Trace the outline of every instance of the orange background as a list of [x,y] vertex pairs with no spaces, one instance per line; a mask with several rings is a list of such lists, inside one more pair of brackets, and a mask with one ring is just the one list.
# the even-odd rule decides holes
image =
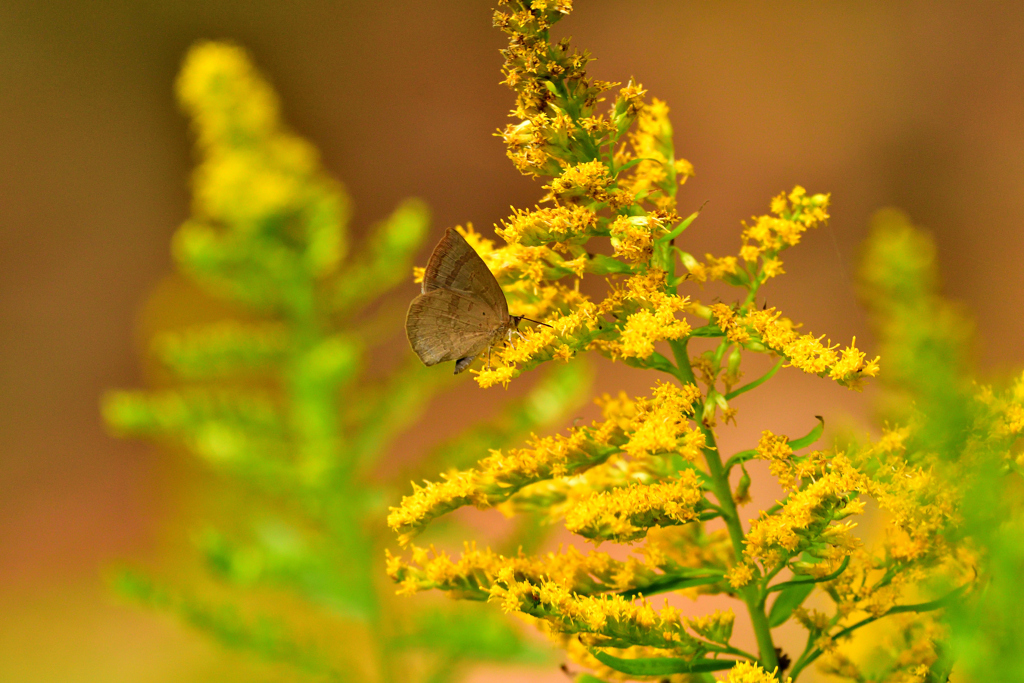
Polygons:
[[[190,466],[145,444],[109,438],[98,419],[98,398],[107,388],[144,386],[138,316],[153,289],[170,271],[168,237],[188,213],[191,149],[186,122],[174,105],[172,82],[184,51],[197,38],[231,38],[246,46],[280,93],[288,122],[321,149],[326,167],[346,184],[356,204],[355,232],[380,219],[405,195],[424,197],[434,212],[433,231],[468,220],[486,232],[514,206],[529,207],[541,196],[538,185],[514,171],[493,131],[504,124],[513,97],[498,81],[504,37],[490,26],[490,2],[63,2],[6,0],[0,4],[0,436],[0,681],[176,681],[218,676],[227,666],[221,651],[168,618],[121,605],[109,596],[99,573],[116,561],[156,554],[177,514]],[[694,163],[698,175],[679,192],[682,214],[710,201],[686,237],[689,252],[736,253],[740,220],[765,211],[771,196],[796,184],[833,194],[832,221],[785,255],[787,275],[769,284],[767,299],[811,331],[871,345],[852,279],[869,215],[886,204],[902,207],[937,236],[947,294],[964,301],[979,320],[979,369],[988,374],[1021,363],[1024,209],[1024,5],[1015,3],[897,2],[771,3],[584,0],[558,30],[594,54],[593,76],[622,82],[632,76],[671,106],[678,153]],[[726,447],[748,446],[763,427],[802,435],[815,415],[867,425],[871,399],[789,370],[740,407],[739,426],[724,437]],[[654,379],[603,362],[598,389],[645,392]],[[479,404],[478,388],[466,386],[432,414],[493,410],[499,392]],[[429,425],[413,436],[420,443],[436,438]],[[485,670],[475,680],[514,680]],[[550,670],[529,680],[566,680]]]

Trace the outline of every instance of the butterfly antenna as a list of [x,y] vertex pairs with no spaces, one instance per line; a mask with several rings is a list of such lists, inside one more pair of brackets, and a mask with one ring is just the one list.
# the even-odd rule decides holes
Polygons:
[[551,328],[554,327],[549,324],[538,321],[528,318],[524,316],[520,316],[521,319],[524,320]]

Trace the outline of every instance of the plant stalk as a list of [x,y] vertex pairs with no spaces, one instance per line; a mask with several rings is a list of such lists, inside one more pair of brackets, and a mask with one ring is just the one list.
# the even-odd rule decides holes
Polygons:
[[[737,563],[743,561],[744,535],[726,472],[719,454],[714,434],[711,430],[700,422],[702,407],[694,412],[707,445],[702,449],[708,468],[714,493],[718,500],[734,551]],[[760,663],[765,670],[771,672],[778,666],[776,652],[767,618],[759,594],[757,583],[753,581],[739,591],[747,606],[753,627],[759,652]],[[669,341],[679,370],[679,377],[681,381],[696,383],[690,363],[685,341]]]

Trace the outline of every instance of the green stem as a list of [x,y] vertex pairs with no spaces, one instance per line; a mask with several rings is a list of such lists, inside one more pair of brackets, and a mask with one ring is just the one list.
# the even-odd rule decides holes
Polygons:
[[[725,513],[723,519],[729,532],[737,562],[742,562],[744,546],[744,535],[728,479],[718,452],[714,435],[706,426],[700,425],[707,444],[703,451],[715,488],[715,493],[721,507]],[[777,657],[768,622],[756,584],[752,582],[741,590],[741,595],[748,608],[757,641],[761,665],[766,671],[773,671],[777,666]]]
[[[737,564],[742,561],[744,546],[744,534],[726,472],[718,452],[714,433],[701,422],[698,416],[698,423],[705,438],[706,447],[702,449],[709,472],[713,491],[718,500],[734,551]],[[747,606],[755,634],[761,665],[766,671],[773,671],[777,666],[777,657],[767,618],[759,596],[760,592],[755,582],[751,582],[739,592]],[[680,380],[695,383],[694,377],[686,346],[686,341],[669,341],[678,365]],[[697,416],[702,414],[702,406],[696,412]]]
[[685,338],[681,340],[670,340],[669,343],[676,361],[678,373],[677,377],[683,382],[696,385],[696,380],[690,364],[687,348],[689,338]]

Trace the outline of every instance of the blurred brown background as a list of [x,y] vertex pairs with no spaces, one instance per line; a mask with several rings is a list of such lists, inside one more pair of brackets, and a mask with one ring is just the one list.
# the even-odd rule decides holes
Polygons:
[[[248,48],[279,91],[289,123],[321,149],[326,166],[347,185],[357,207],[357,231],[386,214],[402,196],[419,195],[434,209],[434,231],[469,220],[485,232],[513,206],[529,206],[539,198],[539,186],[515,173],[493,131],[505,123],[512,95],[497,82],[503,36],[489,26],[492,2],[411,1],[369,2],[50,2],[0,1],[0,481],[0,681],[173,681],[215,677],[225,666],[221,651],[168,618],[120,605],[107,594],[100,573],[117,560],[156,554],[176,514],[184,466],[147,445],[110,439],[98,419],[97,398],[106,388],[142,386],[138,315],[157,283],[169,273],[168,237],[188,212],[191,140],[173,99],[172,83],[183,52],[197,38],[232,38]],[[833,194],[832,222],[786,255],[787,272],[766,290],[769,301],[814,332],[871,344],[851,279],[869,215],[883,205],[899,205],[937,235],[947,292],[966,303],[980,321],[979,367],[987,374],[1021,363],[1024,204],[1024,3],[887,2],[773,3],[583,0],[559,30],[596,55],[592,74],[621,82],[632,76],[672,107],[678,153],[693,162],[698,174],[680,193],[681,213],[711,201],[688,235],[691,252],[736,253],[740,220],[765,211],[771,196],[796,184]],[[869,398],[790,371],[774,381],[771,404],[740,403],[740,424],[725,445],[749,443],[763,427],[803,434],[813,414],[862,422],[870,413]],[[599,389],[645,392],[652,379],[603,363]],[[513,680],[509,675],[481,672],[476,680]],[[550,671],[531,680],[565,680]]]

